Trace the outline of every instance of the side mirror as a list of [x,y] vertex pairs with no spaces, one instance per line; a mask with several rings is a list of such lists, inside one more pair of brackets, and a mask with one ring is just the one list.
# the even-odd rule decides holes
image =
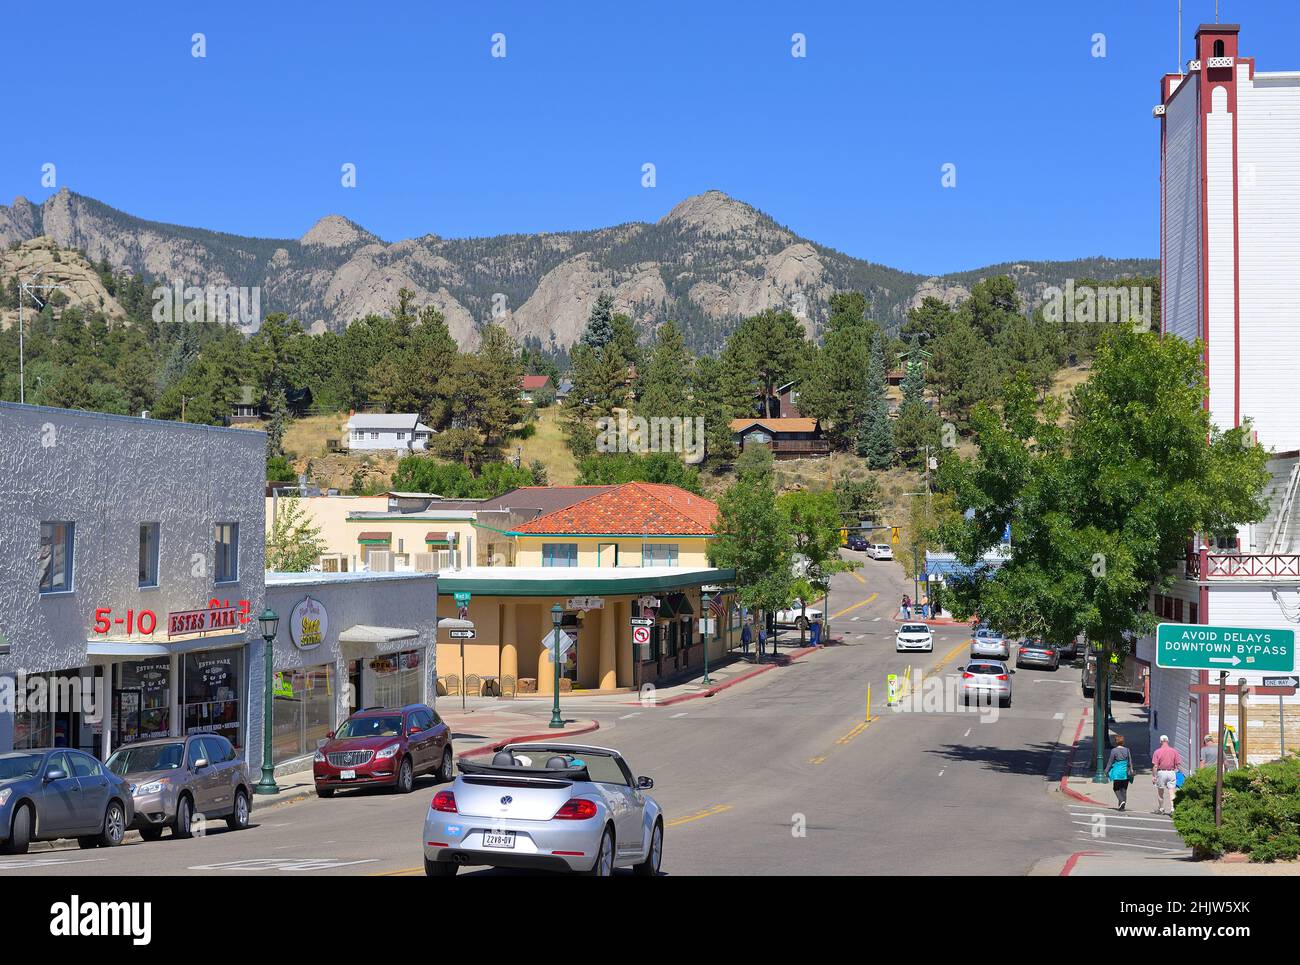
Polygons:
[[208,767],[209,761],[205,758],[200,758],[195,761],[193,768],[196,771],[200,771]]
[[648,790],[654,788],[654,782],[651,778],[644,776],[639,776],[637,779],[637,785],[638,789]]
[[332,740],[335,736],[335,731],[332,730],[327,733],[326,738],[328,740]]
[[48,782],[63,780],[68,777],[67,773],[63,769],[56,766],[49,769],[45,775],[45,781]]
[[417,726],[413,725],[409,729],[407,733],[408,736],[415,736],[421,733],[421,729]]

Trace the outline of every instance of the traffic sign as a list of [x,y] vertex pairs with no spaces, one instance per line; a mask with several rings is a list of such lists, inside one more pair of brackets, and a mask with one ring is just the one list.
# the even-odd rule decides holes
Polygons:
[[467,606],[471,600],[471,593],[467,591],[456,591],[453,595],[456,604],[460,607]]
[[1296,688],[1300,687],[1300,677],[1294,676],[1270,677],[1264,677],[1261,682],[1263,687],[1290,688]]
[[1156,660],[1158,667],[1226,671],[1237,669],[1288,673],[1295,669],[1294,631],[1290,629],[1225,627],[1191,624],[1163,623],[1158,626]]
[[650,643],[650,629],[646,626],[635,626],[632,633],[633,643],[639,645],[644,645]]
[[449,633],[450,639],[475,639],[475,629],[450,629]]
[[900,543],[900,538],[901,528],[896,526],[891,528],[891,540],[892,544],[897,545]]
[[548,634],[544,641],[545,648],[551,652],[554,661],[557,637],[559,641],[559,657],[563,658],[576,642],[574,636],[569,632],[557,629]]
[[646,618],[632,617],[629,624],[633,627],[652,627],[656,621],[651,618]]

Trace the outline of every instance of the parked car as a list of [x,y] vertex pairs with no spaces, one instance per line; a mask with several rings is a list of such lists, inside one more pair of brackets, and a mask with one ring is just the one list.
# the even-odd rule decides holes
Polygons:
[[663,851],[664,819],[659,805],[647,792],[654,784],[648,777],[635,777],[619,751],[583,745],[522,743],[506,746],[488,764],[461,760],[454,784],[434,796],[424,824],[424,859],[426,875],[453,876],[462,865],[547,869],[609,877],[617,867],[632,867],[639,875],[657,875]]
[[863,536],[856,534],[851,534],[847,537],[846,546],[849,550],[862,551],[867,551],[870,544],[867,541]]
[[7,854],[26,854],[31,842],[75,837],[82,848],[119,846],[133,817],[132,797],[126,781],[109,771],[94,757],[74,749],[36,749],[0,753],[0,850]]
[[1058,669],[1060,664],[1060,649],[1055,645],[1044,641],[1040,638],[1029,638],[1021,642],[1018,648],[1016,662],[1016,667],[1033,666],[1044,667],[1054,671]]
[[801,629],[806,629],[822,616],[822,610],[811,606],[803,608],[800,600],[796,599],[789,608],[777,611],[775,618],[776,626],[791,626]]
[[928,652],[933,652],[933,637],[931,629],[926,623],[902,623],[896,633],[896,652],[912,651],[917,650]]
[[988,660],[972,660],[962,671],[962,696],[963,704],[969,704],[972,695],[979,702],[989,702],[996,697],[1001,707],[1011,707],[1012,687],[1010,675],[1014,673],[1004,662]]
[[986,657],[1001,660],[1010,660],[1010,642],[999,632],[986,627],[978,627],[971,641],[971,657]]
[[876,544],[870,544],[867,553],[870,558],[877,560],[893,560],[892,547],[888,544],[878,543]]
[[1066,643],[1058,645],[1058,650],[1062,660],[1073,660],[1080,656],[1082,656],[1085,650],[1084,641],[1084,635],[1080,634]]
[[111,755],[106,765],[110,771],[128,782],[136,816],[130,825],[147,841],[158,840],[165,829],[170,829],[173,837],[188,838],[193,835],[194,818],[224,818],[231,831],[249,827],[252,803],[252,786],[246,762],[225,738],[213,733],[183,737],[151,739],[123,746]]
[[410,793],[416,775],[427,773],[436,774],[441,782],[453,779],[453,747],[450,729],[432,708],[419,703],[398,708],[370,707],[354,713],[316,750],[313,762],[314,781],[318,796],[329,799],[338,789],[359,786],[388,786],[400,793]]

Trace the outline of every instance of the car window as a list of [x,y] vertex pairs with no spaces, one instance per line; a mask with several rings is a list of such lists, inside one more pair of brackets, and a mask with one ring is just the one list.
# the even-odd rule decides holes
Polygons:
[[189,767],[193,768],[197,762],[205,756],[205,752],[203,748],[201,739],[197,738],[191,738],[188,747],[186,762]]
[[403,719],[400,715],[387,715],[370,717],[355,717],[348,720],[342,725],[336,733],[336,738],[340,739],[378,737],[399,736],[401,730]]
[[217,762],[228,762],[234,760],[236,756],[233,746],[229,741],[222,737],[218,736],[211,736],[204,739],[214,754],[213,760]]
[[431,710],[430,713],[432,718],[432,722],[434,726],[439,726],[443,724],[442,718],[438,715],[436,711]]
[[900,627],[900,632],[905,633],[924,633],[928,632],[928,626],[924,624],[905,624]]
[[588,773],[594,782],[624,786],[630,786],[630,780],[614,759],[610,757],[591,755],[584,758]]
[[222,763],[225,760],[224,751],[216,739],[212,737],[206,737],[201,740],[203,747],[202,755],[212,764]]
[[425,713],[417,710],[410,713],[408,720],[408,729],[413,729],[420,732],[430,729]]
[[180,741],[172,743],[129,746],[114,753],[109,759],[107,766],[110,771],[120,776],[132,773],[180,768],[184,758],[184,745]]
[[85,754],[75,753],[68,753],[72,766],[72,774],[77,777],[91,777],[98,776],[101,772],[99,762]]
[[66,754],[61,751],[50,756],[46,765],[46,773],[53,769],[60,769],[70,776],[72,775],[71,767]]
[[970,664],[967,669],[968,672],[976,674],[997,675],[1003,673],[1003,668],[995,664]]
[[41,753],[14,753],[0,756],[0,780],[7,780],[34,777],[39,773],[42,757]]

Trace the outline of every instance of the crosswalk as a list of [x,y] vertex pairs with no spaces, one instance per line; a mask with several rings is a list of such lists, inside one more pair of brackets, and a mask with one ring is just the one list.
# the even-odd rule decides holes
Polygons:
[[1108,847],[1130,851],[1148,851],[1167,856],[1188,855],[1191,851],[1184,846],[1168,815],[1134,813],[1129,811],[1119,812],[1112,808],[1080,804],[1068,805],[1069,818],[1075,839],[1093,849]]

